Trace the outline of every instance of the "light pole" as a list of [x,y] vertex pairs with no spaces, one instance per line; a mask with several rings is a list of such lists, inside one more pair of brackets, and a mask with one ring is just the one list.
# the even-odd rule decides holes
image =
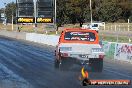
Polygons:
[[12,10],[12,32],[14,28],[13,21],[14,17],[13,12]]
[[36,6],[37,0],[34,0],[34,14],[35,20],[34,29],[36,33],[37,31],[37,21],[36,23],[37,17],[37,9],[36,11],[37,7]]
[[54,0],[54,7],[55,7],[54,11],[55,9],[54,14],[54,24],[56,31],[56,34],[58,34],[57,30],[58,31],[56,23],[56,8],[57,10],[56,4],[56,0]]
[[55,8],[54,11],[55,9],[54,14],[54,23],[56,26],[56,0],[54,0],[54,6]]
[[[4,3],[4,25],[6,25],[6,12],[5,14],[6,7],[6,3]],[[4,27],[5,29],[6,31],[6,27]]]
[[[128,33],[130,30],[130,24],[129,26],[130,22],[130,19],[128,19]],[[127,34],[129,35],[129,44],[131,42],[130,35],[131,34]]]
[[92,23],[92,11],[91,0],[90,1],[90,8],[91,20],[91,25]]
[[18,21],[17,23],[18,17],[17,19],[18,15],[18,1],[16,0],[16,33],[18,29]]

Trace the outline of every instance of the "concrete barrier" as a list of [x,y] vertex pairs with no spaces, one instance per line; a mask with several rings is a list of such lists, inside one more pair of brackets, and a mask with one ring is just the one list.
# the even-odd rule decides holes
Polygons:
[[132,62],[132,44],[124,43],[117,43],[115,46],[115,52],[114,59],[125,61],[127,61]]
[[15,31],[12,32],[4,30],[0,30],[0,34],[1,36],[5,36],[13,38],[26,40],[26,33],[22,32],[13,32]]
[[26,36],[26,40],[35,42],[40,43],[46,44],[49,45],[56,46],[58,44],[59,36],[53,35],[37,34],[35,33],[27,33]]
[[111,58],[114,59],[123,61],[127,61],[132,63],[132,44],[127,43],[123,43],[109,42],[104,41],[103,44],[103,48],[106,55],[106,58],[111,59]]
[[106,58],[113,59],[114,59],[115,49],[115,44],[117,43],[104,41],[102,42],[104,51],[106,55]]

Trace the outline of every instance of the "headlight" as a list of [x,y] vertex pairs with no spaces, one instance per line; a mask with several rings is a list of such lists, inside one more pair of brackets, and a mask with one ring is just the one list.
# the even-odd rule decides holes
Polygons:
[[92,52],[103,52],[103,49],[101,48],[92,48]]
[[60,51],[71,51],[72,49],[72,47],[60,47],[60,49],[59,47]]

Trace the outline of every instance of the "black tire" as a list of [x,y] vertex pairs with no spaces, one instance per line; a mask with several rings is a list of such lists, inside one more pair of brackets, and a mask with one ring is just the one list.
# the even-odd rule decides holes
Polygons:
[[91,68],[93,72],[102,72],[103,70],[103,59],[94,59],[96,60],[92,60],[91,63]]
[[69,68],[68,60],[63,59],[62,61],[61,59],[61,64],[59,65],[59,69],[62,71],[67,71]]
[[72,64],[68,58],[61,57],[61,59],[59,60],[56,59],[54,63],[54,67],[57,69],[61,70],[62,71],[68,71]]
[[59,69],[59,65],[60,63],[57,59],[56,61],[55,59],[54,64],[55,69]]

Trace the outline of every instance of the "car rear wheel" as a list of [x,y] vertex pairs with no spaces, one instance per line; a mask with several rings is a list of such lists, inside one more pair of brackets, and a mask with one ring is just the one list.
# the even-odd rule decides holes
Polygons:
[[92,60],[91,63],[91,68],[93,72],[102,72],[103,68],[103,59],[95,59],[97,60]]
[[54,64],[55,69],[59,69],[59,65],[60,63],[57,59],[56,61],[55,59]]
[[67,70],[69,66],[68,63],[69,62],[65,59],[57,60],[57,58],[54,62],[54,65],[55,69],[58,69],[62,71],[65,70]]
[[62,59],[61,62],[60,66],[59,64],[59,69],[65,71],[69,70],[70,66],[70,63],[68,59]]

